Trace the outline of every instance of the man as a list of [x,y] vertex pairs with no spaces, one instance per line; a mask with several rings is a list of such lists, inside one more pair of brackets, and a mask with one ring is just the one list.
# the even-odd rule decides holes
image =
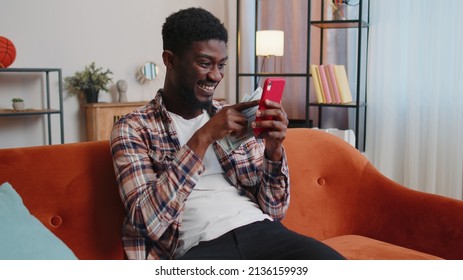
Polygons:
[[123,228],[123,242],[128,259],[319,259],[343,258],[337,252],[319,242],[288,230],[278,222],[284,217],[289,201],[289,176],[283,145],[288,123],[285,111],[280,104],[270,101],[266,103],[269,109],[255,112],[261,117],[270,116],[272,120],[252,123],[253,127],[261,127],[270,130],[261,135],[259,140],[253,137],[245,142],[237,149],[227,154],[217,142],[228,134],[240,135],[246,130],[248,121],[241,111],[258,105],[256,101],[222,107],[212,99],[215,89],[224,76],[228,35],[224,26],[214,15],[200,8],[192,8],[179,11],[169,16],[163,26],[163,61],[166,67],[166,74],[164,86],[149,104],[122,118],[114,125],[111,137],[111,146],[117,180],[127,214]]

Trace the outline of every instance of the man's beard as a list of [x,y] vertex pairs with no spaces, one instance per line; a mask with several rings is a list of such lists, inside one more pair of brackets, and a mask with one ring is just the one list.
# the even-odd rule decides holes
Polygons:
[[208,110],[211,108],[212,104],[212,100],[209,100],[205,102],[202,102],[198,100],[193,92],[184,88],[183,87],[180,91],[180,96],[194,107],[200,109]]

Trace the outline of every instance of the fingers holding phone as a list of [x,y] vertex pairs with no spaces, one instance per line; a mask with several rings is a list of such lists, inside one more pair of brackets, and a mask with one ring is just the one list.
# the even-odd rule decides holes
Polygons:
[[[258,110],[256,113],[256,121],[253,125],[254,127],[254,131],[258,131],[255,136],[262,138],[271,133],[276,134],[273,132],[285,132],[287,128],[289,122],[287,118],[287,115],[282,105],[273,101],[267,100],[266,99],[265,104],[268,104],[264,110]],[[280,137],[275,135],[278,139]]]

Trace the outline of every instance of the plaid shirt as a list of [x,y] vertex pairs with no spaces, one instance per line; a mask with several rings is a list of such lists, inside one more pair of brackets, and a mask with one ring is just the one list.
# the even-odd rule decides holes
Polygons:
[[[111,149],[119,191],[126,210],[126,218],[123,225],[122,234],[124,249],[129,259],[172,259],[177,246],[182,213],[185,202],[205,168],[200,158],[186,145],[180,146],[178,139],[171,120],[163,103],[160,90],[150,103],[121,118],[115,123],[111,135]],[[285,215],[289,202],[289,181],[288,168],[285,155],[281,162],[273,162],[264,158],[264,145],[262,141],[252,138],[228,155],[217,143],[212,143],[218,159],[230,182],[236,187],[240,194],[245,195],[260,206],[261,210],[276,220],[281,220]],[[209,114],[213,116],[221,107],[216,101]]]

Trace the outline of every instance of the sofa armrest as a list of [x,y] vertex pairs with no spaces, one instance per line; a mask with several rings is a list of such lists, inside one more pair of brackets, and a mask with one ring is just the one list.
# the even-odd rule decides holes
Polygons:
[[288,227],[300,233],[322,240],[344,235],[361,235],[448,259],[463,259],[463,201],[417,191],[413,190],[394,182],[383,175],[357,150],[341,139],[325,132],[302,128],[293,128],[288,130],[287,137],[284,143],[288,159],[291,184],[291,202],[286,217],[282,222]]
[[384,241],[449,259],[463,259],[463,201],[413,190],[396,183],[382,175],[369,163],[365,168],[360,184],[361,188],[357,202],[357,212],[356,233]]

